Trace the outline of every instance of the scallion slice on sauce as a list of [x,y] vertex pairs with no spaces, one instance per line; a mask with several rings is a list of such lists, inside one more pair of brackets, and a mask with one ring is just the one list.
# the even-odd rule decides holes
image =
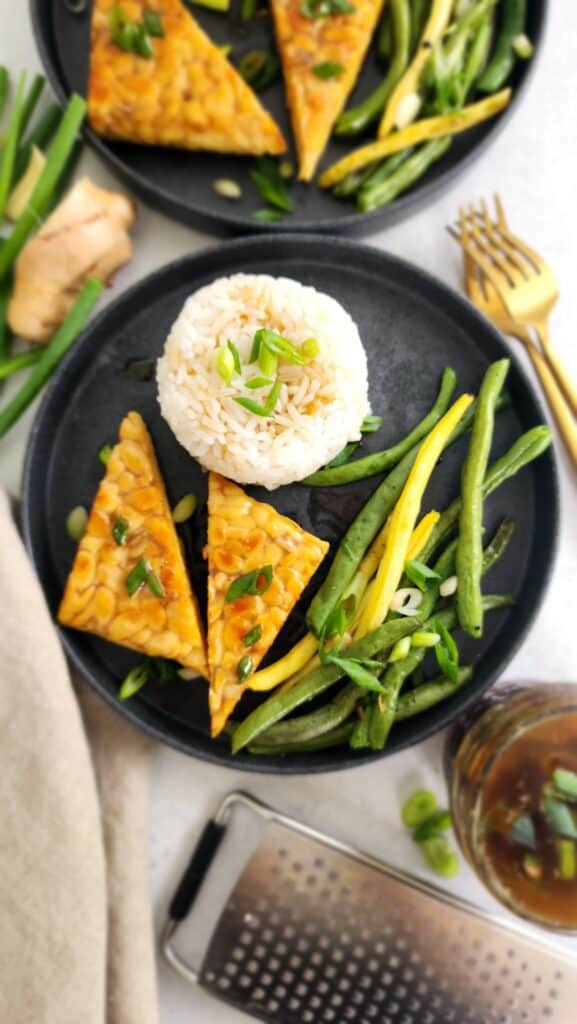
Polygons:
[[129,524],[127,520],[121,516],[117,516],[115,519],[111,530],[113,539],[118,546],[123,546],[125,545],[129,530]]
[[261,639],[262,635],[262,626],[258,623],[254,628],[245,634],[243,640],[245,647],[250,647],[257,643]]
[[265,593],[269,588],[272,582],[273,574],[273,569],[272,565],[266,565],[236,578],[229,586],[225,596],[225,603],[231,603],[240,598],[246,596],[259,596]]

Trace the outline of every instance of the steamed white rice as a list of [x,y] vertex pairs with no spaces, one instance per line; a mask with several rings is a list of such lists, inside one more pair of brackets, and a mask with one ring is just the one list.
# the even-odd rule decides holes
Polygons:
[[[361,422],[369,410],[366,355],[354,320],[334,298],[294,280],[263,275],[239,274],[215,281],[190,295],[170,332],[157,368],[158,391],[161,411],[180,443],[205,467],[243,484],[260,484],[270,489],[301,479],[329,462],[350,441],[359,440]],[[298,346],[311,337],[321,346],[319,355],[302,367],[280,361],[278,375],[284,385],[273,416],[266,418],[247,411],[232,399],[242,396],[263,403],[268,390],[248,390],[243,381],[260,374],[257,365],[247,365],[255,331],[260,328],[275,330]],[[229,340],[238,348],[243,373],[226,385],[214,368],[216,351]]]

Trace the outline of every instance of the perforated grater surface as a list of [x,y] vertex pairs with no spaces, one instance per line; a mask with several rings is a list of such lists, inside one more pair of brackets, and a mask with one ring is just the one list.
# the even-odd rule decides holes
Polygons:
[[[268,808],[245,794],[233,793],[224,800],[214,820],[207,825],[173,901],[163,935],[163,950],[168,961],[183,976],[258,1019],[279,1024],[469,1024],[573,1024],[577,1019],[577,960],[529,936],[516,927]],[[190,910],[228,826],[232,811],[242,805],[265,821],[255,850],[239,875],[218,921],[198,973],[175,948],[174,934]]]

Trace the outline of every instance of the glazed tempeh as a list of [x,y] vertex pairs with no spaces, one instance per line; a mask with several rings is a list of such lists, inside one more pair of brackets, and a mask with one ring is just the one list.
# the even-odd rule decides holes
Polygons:
[[[208,675],[202,626],[150,436],[139,413],[130,412],[121,424],[118,442],[112,451],[69,576],[58,616],[63,625],[87,631],[150,656],[160,656],[172,659],[204,676]],[[149,583],[145,578],[130,596],[128,579],[141,563],[155,575]]]

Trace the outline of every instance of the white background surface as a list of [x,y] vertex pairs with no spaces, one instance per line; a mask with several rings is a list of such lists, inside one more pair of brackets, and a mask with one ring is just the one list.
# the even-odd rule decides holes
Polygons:
[[[485,155],[441,199],[406,222],[367,241],[413,261],[457,288],[459,268],[456,248],[443,229],[454,216],[459,203],[500,190],[514,227],[548,258],[558,274],[562,298],[552,320],[552,336],[573,376],[577,379],[577,297],[575,249],[577,230],[577,133],[575,116],[577,91],[577,5],[571,0],[552,0],[550,21],[540,65],[514,120]],[[288,779],[238,773],[201,763],[159,746],[155,753],[152,772],[149,851],[152,900],[158,930],[170,896],[201,826],[224,794],[233,788],[244,788],[276,806],[392,862],[427,876],[417,852],[399,826],[399,793],[418,780],[435,789],[443,800],[444,787],[440,770],[441,736],[379,764],[337,774]],[[576,680],[574,635],[577,623],[577,480],[560,448],[563,516],[560,549],[551,588],[528,640],[507,671],[505,679]],[[211,237],[182,227],[141,205],[135,236],[136,256],[131,266],[122,272],[107,299],[169,260],[216,243]],[[192,1021],[231,1024],[248,1019],[190,988],[163,965],[159,963],[160,1024],[188,1024]],[[14,70],[39,67],[25,5],[9,0],[0,0],[0,62]],[[24,447],[34,410],[30,411],[0,445],[0,484],[16,494],[18,490]],[[486,907],[494,904],[464,865],[453,889]],[[95,157],[86,152],[81,167],[99,183],[113,185],[113,179]]]

